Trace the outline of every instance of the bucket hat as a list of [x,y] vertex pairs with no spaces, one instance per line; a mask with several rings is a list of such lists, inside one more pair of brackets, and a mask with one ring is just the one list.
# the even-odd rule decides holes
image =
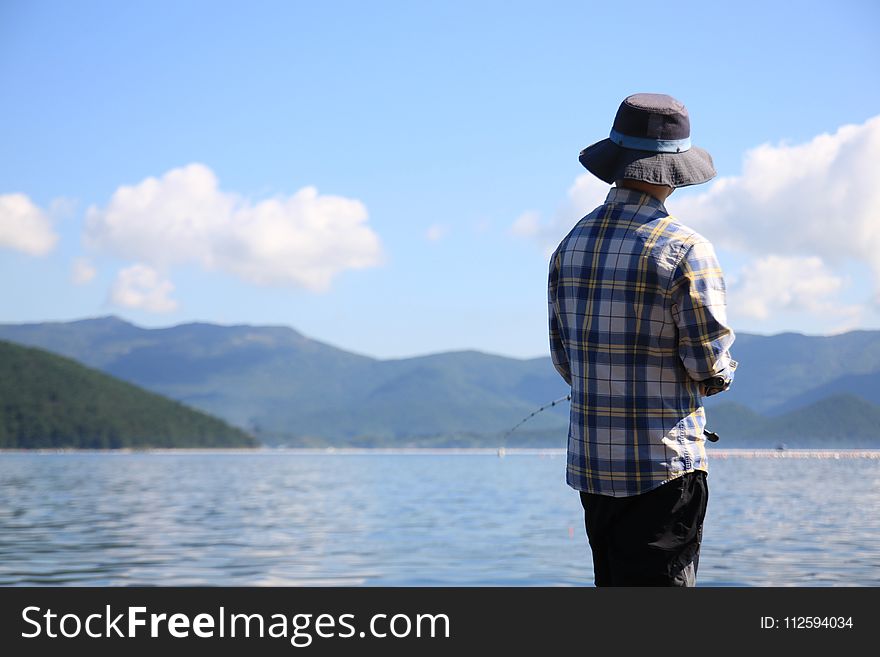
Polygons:
[[711,156],[707,151],[691,145],[689,116],[686,107],[673,97],[663,94],[639,93],[627,97],[619,106],[609,137],[580,151],[579,161],[588,170],[602,180],[610,184],[620,179],[633,179],[674,188],[703,183],[716,176]]

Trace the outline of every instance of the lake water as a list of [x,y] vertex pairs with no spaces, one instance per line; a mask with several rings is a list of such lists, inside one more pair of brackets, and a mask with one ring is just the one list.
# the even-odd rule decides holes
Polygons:
[[[269,450],[256,452],[0,453],[0,585],[393,585],[397,586],[592,585],[592,569],[577,494],[564,484],[565,455],[560,451],[497,454],[493,452],[336,453]],[[710,495],[698,581],[702,586],[880,586],[880,452],[811,454],[715,452],[710,465]]]

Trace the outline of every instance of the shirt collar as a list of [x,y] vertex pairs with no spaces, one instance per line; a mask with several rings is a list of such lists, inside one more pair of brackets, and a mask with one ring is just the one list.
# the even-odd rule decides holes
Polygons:
[[662,201],[646,193],[632,189],[617,187],[612,187],[607,195],[605,203],[610,204],[639,205],[652,207],[660,210],[666,214],[666,209]]

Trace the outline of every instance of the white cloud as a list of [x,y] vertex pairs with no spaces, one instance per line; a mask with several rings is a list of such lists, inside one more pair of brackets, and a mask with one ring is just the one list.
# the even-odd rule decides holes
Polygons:
[[[854,281],[843,272],[856,266],[872,270],[874,303],[880,303],[880,115],[858,125],[843,125],[832,134],[821,134],[803,144],[764,144],[746,152],[741,175],[720,178],[705,186],[675,192],[665,204],[669,211],[687,225],[697,229],[723,251],[746,264],[738,271],[726,271],[731,292],[729,301],[731,316],[778,325],[787,318],[807,319],[809,325],[828,327],[833,321],[842,329],[851,328],[869,311],[869,292],[862,289],[871,279]],[[609,187],[588,173],[576,178],[565,203],[552,220],[542,221],[535,212],[520,215],[510,232],[537,240],[547,252],[578,218],[600,203]],[[843,293],[864,298],[865,304],[861,306],[842,301]]]
[[729,304],[732,316],[763,320],[781,312],[790,313],[805,312],[822,317],[824,321],[851,324],[861,316],[859,306],[842,304],[836,297],[848,281],[831,271],[818,256],[792,257],[770,255],[755,260],[744,267],[731,286]]
[[880,123],[879,115],[860,125],[844,125],[833,134],[822,134],[801,145],[762,145],[746,153],[742,175],[718,179],[703,193],[679,198],[671,197],[667,204],[670,211],[714,241],[719,247],[760,256],[770,253],[794,256],[818,256],[831,267],[838,267],[853,259],[869,264],[875,274],[875,288],[880,287]]
[[535,211],[526,211],[519,216],[510,227],[510,233],[516,236],[530,238],[536,237],[542,230],[541,214]]
[[315,187],[306,187],[289,196],[278,197],[254,203],[234,193],[219,189],[217,178],[209,168],[199,163],[166,172],[161,178],[148,178],[135,185],[118,188],[105,208],[91,207],[87,212],[85,238],[89,246],[163,269],[179,264],[194,263],[207,270],[222,271],[253,283],[293,286],[318,291],[327,289],[336,275],[346,270],[376,266],[383,260],[380,239],[367,224],[367,210],[360,201],[337,196],[319,195]]
[[58,239],[47,214],[37,206],[24,194],[0,195],[0,247],[8,247],[30,255],[39,256],[45,255],[52,251]]
[[74,284],[79,285],[83,285],[93,280],[97,273],[95,268],[87,258],[79,257],[73,260],[71,268],[71,279]]
[[492,221],[486,218],[483,218],[474,223],[471,227],[474,233],[482,235],[488,233],[492,226]]
[[573,185],[569,188],[567,196],[567,203],[557,215],[562,223],[568,226],[564,233],[560,236],[560,240],[577,221],[597,207],[604,203],[611,186],[589,173],[584,173],[575,179]]
[[518,216],[508,230],[514,236],[535,240],[548,257],[562,239],[581,218],[603,203],[611,187],[588,172],[578,177],[568,191],[565,202],[557,209],[552,218],[544,219],[540,213],[535,211],[527,211]]
[[157,313],[165,313],[174,311],[177,307],[178,303],[169,296],[173,291],[174,287],[172,283],[161,276],[158,271],[144,264],[135,264],[120,271],[110,291],[110,299],[112,303],[127,308],[139,309]]
[[425,236],[429,241],[439,241],[447,235],[449,230],[448,226],[440,224],[432,224],[427,230]]

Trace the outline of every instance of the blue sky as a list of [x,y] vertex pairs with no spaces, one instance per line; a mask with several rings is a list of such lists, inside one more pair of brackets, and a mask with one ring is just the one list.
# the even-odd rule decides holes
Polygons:
[[730,319],[737,330],[767,333],[791,330],[817,334],[880,326],[880,200],[873,181],[880,168],[880,113],[878,5],[872,1],[823,3],[677,3],[661,12],[657,3],[628,3],[626,12],[599,2],[6,2],[0,3],[0,144],[0,322],[66,320],[114,313],[146,327],[193,321],[289,325],[316,339],[384,358],[468,348],[522,357],[547,354],[545,292],[547,252],[605,193],[576,162],[580,149],[605,137],[622,98],[639,91],[669,93],[689,106],[694,142],[712,152],[720,180],[696,188],[677,190],[666,205],[716,244],[729,284]]

